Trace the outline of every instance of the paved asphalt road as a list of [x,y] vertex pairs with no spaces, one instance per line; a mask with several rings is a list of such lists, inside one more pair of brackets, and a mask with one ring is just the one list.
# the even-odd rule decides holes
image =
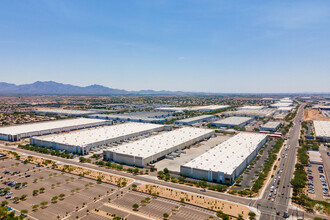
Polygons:
[[[283,215],[284,211],[288,211],[290,215],[297,216],[303,217],[304,214],[301,211],[300,213],[296,210],[289,210],[288,206],[290,199],[290,181],[293,175],[294,170],[296,153],[297,149],[300,132],[300,127],[301,125],[300,120],[302,120],[303,114],[303,110],[305,105],[301,105],[298,110],[296,117],[294,120],[294,124],[291,130],[286,143],[288,147],[288,150],[282,149],[280,155],[284,154],[285,155],[287,154],[286,158],[281,158],[279,164],[278,168],[283,169],[283,171],[278,174],[275,174],[277,177],[280,176],[280,180],[279,185],[277,189],[277,194],[274,201],[268,199],[270,193],[270,189],[273,184],[275,189],[277,184],[278,180],[274,181],[273,178],[270,183],[266,188],[266,190],[262,198],[257,202],[262,206],[258,206],[259,210],[262,212],[261,219],[283,219]],[[276,211],[280,211],[280,215],[276,215]],[[271,195],[274,196],[274,193]]]

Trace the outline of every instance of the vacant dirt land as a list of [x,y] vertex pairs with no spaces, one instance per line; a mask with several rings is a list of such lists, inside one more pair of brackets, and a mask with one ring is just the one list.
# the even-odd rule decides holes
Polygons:
[[237,217],[240,213],[245,220],[248,216],[249,209],[247,207],[237,204],[229,202],[208,197],[200,195],[181,191],[160,186],[147,184],[142,184],[137,187],[137,190],[143,192],[151,194],[155,194],[160,196],[178,201],[181,201],[185,203],[194,205],[217,211],[218,210],[222,210],[225,214],[229,214]]
[[330,121],[330,118],[327,118],[322,115],[319,111],[320,110],[314,109],[305,109],[304,112],[304,121],[320,120],[329,121]]

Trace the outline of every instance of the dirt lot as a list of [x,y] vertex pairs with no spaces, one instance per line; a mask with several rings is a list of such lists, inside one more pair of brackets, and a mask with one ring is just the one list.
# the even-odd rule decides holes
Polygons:
[[[87,214],[85,210],[77,214],[81,219],[110,219],[110,215],[114,215],[129,219],[163,219],[163,214],[166,213],[169,215],[169,219],[173,219],[174,220],[178,219],[182,220],[189,219],[194,220],[207,219],[211,219],[220,220],[220,218],[216,217],[214,211],[207,210],[202,208],[193,206],[188,204],[181,204],[180,202],[158,197],[154,198],[146,194],[140,192],[132,191],[126,191],[126,193],[120,195],[114,199],[110,202],[105,202],[99,205],[97,209],[92,210]],[[139,205],[138,210],[134,211],[132,207],[134,203]],[[144,204],[140,202],[146,198],[149,197],[150,201]]]
[[307,121],[320,120],[329,121],[330,121],[330,118],[327,118],[322,115],[319,111],[320,110],[314,109],[305,109],[304,112],[304,119],[302,120]]
[[150,194],[155,193],[160,196],[166,198],[174,200],[179,201],[183,200],[185,204],[189,204],[209,209],[214,210],[222,210],[225,214],[229,214],[236,217],[240,214],[246,219],[248,216],[249,209],[247,207],[237,204],[200,195],[186,192],[180,191],[173,189],[160,186],[147,184],[142,184],[137,187],[137,191],[145,192]]

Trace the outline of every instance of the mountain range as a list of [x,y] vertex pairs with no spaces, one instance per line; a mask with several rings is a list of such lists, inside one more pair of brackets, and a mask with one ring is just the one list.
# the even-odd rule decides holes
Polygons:
[[69,84],[64,84],[52,81],[38,81],[31,84],[26,84],[18,85],[4,82],[0,82],[0,94],[3,95],[19,95],[17,94],[24,95],[120,95],[137,94],[135,95],[151,94],[155,95],[160,94],[197,94],[192,92],[169,91],[161,90],[163,91],[146,90],[134,91],[130,91],[119,89],[115,89],[96,84],[84,87],[80,86],[77,86]]

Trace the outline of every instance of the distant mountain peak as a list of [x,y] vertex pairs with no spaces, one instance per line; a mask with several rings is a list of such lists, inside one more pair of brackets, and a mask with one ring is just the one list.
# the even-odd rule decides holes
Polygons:
[[182,92],[160,91],[148,90],[134,91],[130,91],[118,89],[109,88],[102,85],[94,84],[85,87],[68,84],[59,83],[54,81],[37,81],[30,84],[25,84],[19,85],[2,82],[0,82],[0,95],[16,94],[37,95],[114,95],[137,94],[192,94],[188,92]]

